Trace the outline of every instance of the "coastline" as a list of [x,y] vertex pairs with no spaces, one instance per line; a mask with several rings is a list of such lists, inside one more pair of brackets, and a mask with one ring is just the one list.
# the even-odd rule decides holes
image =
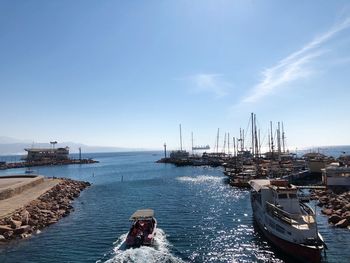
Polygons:
[[326,190],[316,190],[311,193],[311,200],[318,200],[317,205],[322,208],[321,213],[328,216],[328,222],[329,224],[339,228],[346,228],[350,229],[350,191],[334,191],[330,189]]
[[79,197],[81,191],[92,185],[88,182],[79,181],[65,178],[59,178],[60,182],[49,190],[47,191],[36,199],[30,202],[23,207],[16,210],[12,213],[0,219],[0,241],[5,242],[17,239],[23,239],[31,237],[34,234],[40,233],[42,229],[57,222],[62,218],[68,216],[73,209],[72,203],[75,198]]

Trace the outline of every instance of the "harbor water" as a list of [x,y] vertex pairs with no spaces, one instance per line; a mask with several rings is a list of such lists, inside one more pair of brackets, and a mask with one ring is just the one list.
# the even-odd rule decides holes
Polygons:
[[[50,226],[30,239],[0,246],[0,262],[6,263],[77,262],[207,262],[295,262],[271,247],[254,227],[252,211],[250,204],[249,190],[233,188],[228,184],[221,168],[201,167],[178,167],[168,164],[156,164],[156,160],[162,157],[161,152],[132,152],[130,153],[116,153],[92,154],[84,157],[92,157],[100,162],[95,164],[42,167],[33,168],[40,174],[47,176],[66,177],[91,182],[92,186],[84,191],[73,203],[74,210],[69,216]],[[125,249],[123,242],[130,227],[129,217],[136,209],[151,208],[155,210],[159,228],[157,232],[154,246],[134,249]],[[325,262],[350,262],[350,232],[346,229],[336,229],[328,224],[326,216],[321,215],[318,207],[319,229],[329,248]],[[24,169],[0,171],[0,175],[24,173]]]

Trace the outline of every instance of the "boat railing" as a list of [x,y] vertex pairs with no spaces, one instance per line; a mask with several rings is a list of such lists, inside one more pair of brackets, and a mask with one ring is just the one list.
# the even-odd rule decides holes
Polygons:
[[301,217],[300,216],[299,214],[295,214],[289,213],[268,202],[266,202],[266,211],[271,215],[278,218],[288,224],[292,225],[293,223],[293,221],[297,220]]
[[306,214],[310,216],[314,216],[315,214],[315,213],[311,207],[306,204],[302,202],[299,202],[301,208]]

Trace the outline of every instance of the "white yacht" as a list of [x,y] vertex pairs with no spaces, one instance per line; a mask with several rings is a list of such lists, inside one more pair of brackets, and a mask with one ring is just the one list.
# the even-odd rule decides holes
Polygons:
[[297,189],[294,185],[290,185],[287,180],[251,180],[249,183],[251,187],[251,200],[254,218],[259,228],[267,239],[280,250],[302,262],[320,262],[321,258],[321,252],[324,248],[325,244],[317,229],[317,225],[314,211],[307,205],[299,201],[297,194]]

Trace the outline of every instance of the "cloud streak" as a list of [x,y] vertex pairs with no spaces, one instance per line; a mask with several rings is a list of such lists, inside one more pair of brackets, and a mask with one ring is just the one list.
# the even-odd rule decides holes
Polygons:
[[190,80],[192,85],[191,86],[191,90],[196,93],[199,93],[206,92],[215,94],[218,98],[228,95],[229,90],[232,86],[231,84],[224,80],[222,74],[211,74],[199,73],[201,74],[196,74],[189,77]]
[[330,40],[338,33],[350,27],[350,17],[335,25],[329,30],[318,36],[308,43],[305,46],[281,60],[274,66],[264,70],[262,73],[262,79],[252,90],[250,94],[241,101],[244,103],[253,103],[258,101],[264,97],[282,87],[289,82],[307,77],[313,71],[308,66],[312,61],[321,56],[325,52],[321,49],[323,44]]

